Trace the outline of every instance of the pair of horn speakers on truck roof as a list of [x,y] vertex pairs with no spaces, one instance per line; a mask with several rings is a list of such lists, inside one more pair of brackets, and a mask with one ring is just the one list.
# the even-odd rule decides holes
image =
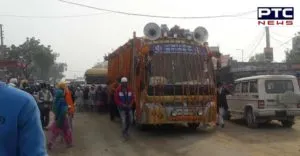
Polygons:
[[179,34],[181,36],[179,37],[184,37],[188,39],[188,40],[192,40],[192,39],[198,43],[202,44],[203,43],[207,41],[208,37],[208,32],[204,27],[200,26],[195,29],[193,33],[188,30],[181,29],[177,26],[173,27],[170,31],[168,28],[166,24],[161,25],[161,28],[159,25],[155,23],[148,23],[144,28],[144,34],[148,40],[156,40],[162,37],[174,37],[174,38],[178,37]]

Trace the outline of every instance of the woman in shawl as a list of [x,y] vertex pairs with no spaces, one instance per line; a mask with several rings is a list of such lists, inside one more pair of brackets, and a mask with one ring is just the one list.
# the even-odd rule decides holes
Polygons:
[[60,134],[63,134],[64,140],[68,147],[71,147],[72,145],[72,134],[69,123],[68,118],[68,105],[65,99],[65,95],[64,91],[65,85],[64,83],[60,83],[58,86],[58,88],[55,93],[55,102],[53,107],[53,111],[55,115],[55,120],[50,127],[50,135],[48,139],[49,140],[47,146],[48,144],[48,149],[51,150],[56,139]]

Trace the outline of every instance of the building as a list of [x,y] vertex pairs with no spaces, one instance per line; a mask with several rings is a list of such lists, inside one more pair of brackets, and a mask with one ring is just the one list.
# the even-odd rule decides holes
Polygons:
[[19,62],[20,61],[8,60],[0,60],[0,80],[5,81],[9,78],[12,77],[16,77],[18,78],[22,76],[23,70],[25,67],[25,65],[24,64]]
[[230,63],[226,66],[221,68],[218,73],[218,77],[219,81],[227,83],[233,83],[235,79],[251,76],[258,75],[268,75],[281,74],[292,75],[297,76],[300,80],[300,63],[298,64],[293,64],[274,62],[275,63],[263,62],[239,62],[231,60],[230,59]]

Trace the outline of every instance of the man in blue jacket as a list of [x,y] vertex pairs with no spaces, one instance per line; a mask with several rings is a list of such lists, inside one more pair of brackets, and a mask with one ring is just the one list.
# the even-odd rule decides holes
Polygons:
[[0,82],[0,156],[47,156],[45,145],[45,138],[40,119],[40,113],[37,105],[33,97],[27,93],[23,91]]

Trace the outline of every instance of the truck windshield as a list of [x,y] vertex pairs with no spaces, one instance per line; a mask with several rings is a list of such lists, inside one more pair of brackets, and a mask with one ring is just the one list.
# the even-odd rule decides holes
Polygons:
[[288,91],[290,91],[294,92],[294,88],[292,80],[267,80],[266,79],[265,84],[266,93],[274,93],[272,94],[284,93]]
[[212,83],[213,77],[213,66],[211,61],[205,61],[205,57],[197,54],[181,53],[164,53],[160,54],[156,54],[152,56],[151,67],[150,85],[154,83],[173,84],[191,84],[189,85],[196,84],[205,84],[207,85]]

